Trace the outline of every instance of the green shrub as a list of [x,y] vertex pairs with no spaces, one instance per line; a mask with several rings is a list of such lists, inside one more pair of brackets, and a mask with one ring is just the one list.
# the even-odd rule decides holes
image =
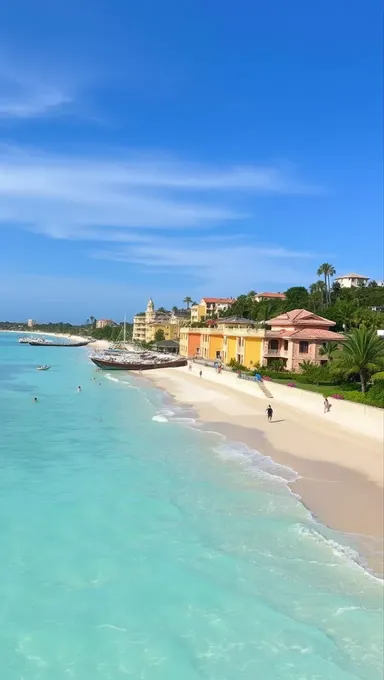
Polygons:
[[232,358],[228,364],[229,367],[235,372],[241,371],[242,372],[246,372],[250,374],[251,376],[252,372],[248,371],[247,367],[246,367],[239,362]]
[[377,380],[367,393],[368,402],[375,406],[382,408],[384,408],[384,380]]
[[372,380],[373,382],[380,381],[384,381],[384,371],[383,371],[376,373],[372,376]]

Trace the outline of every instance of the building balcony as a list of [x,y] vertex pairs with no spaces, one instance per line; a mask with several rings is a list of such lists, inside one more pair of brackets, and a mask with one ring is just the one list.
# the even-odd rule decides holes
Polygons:
[[287,358],[288,356],[288,350],[286,350],[282,348],[275,349],[269,348],[265,348],[263,351],[263,356],[266,357]]

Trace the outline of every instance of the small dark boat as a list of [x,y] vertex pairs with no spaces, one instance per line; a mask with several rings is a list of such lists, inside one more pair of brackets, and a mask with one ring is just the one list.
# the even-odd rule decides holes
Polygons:
[[31,341],[30,340],[29,345],[33,346],[58,347],[80,347],[88,345],[91,341],[84,341],[76,343],[59,343],[48,341],[43,342],[41,341]]
[[187,359],[183,358],[180,358],[167,361],[156,360],[156,359],[139,362],[134,360],[130,361],[119,361],[117,356],[115,361],[112,357],[109,358],[91,357],[91,361],[99,368],[105,370],[143,371],[163,368],[182,367],[187,365]]

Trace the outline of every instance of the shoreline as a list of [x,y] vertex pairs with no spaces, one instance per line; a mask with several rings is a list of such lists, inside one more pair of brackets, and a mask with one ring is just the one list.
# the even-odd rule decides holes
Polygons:
[[20,331],[12,330],[0,329],[0,333],[16,333],[19,335],[23,334],[28,335],[39,335],[66,339],[71,340],[75,339],[79,342],[91,341],[89,346],[95,349],[108,349],[111,343],[107,340],[97,339],[95,340],[91,337],[87,336],[83,336],[71,334],[37,331]]
[[298,476],[298,480],[286,482],[288,486],[318,522],[349,537],[353,549],[358,551],[370,572],[382,578],[384,572],[383,557],[384,546],[383,497],[383,453],[381,445],[376,440],[346,432],[330,422],[325,423],[315,417],[301,413],[285,404],[274,404],[276,416],[271,424],[267,422],[265,413],[266,401],[237,391],[227,386],[206,381],[183,369],[162,369],[148,372],[145,376],[149,381],[172,397],[176,403],[188,406],[196,412],[198,429],[222,434],[229,443],[240,443],[270,459],[277,464],[293,470]]

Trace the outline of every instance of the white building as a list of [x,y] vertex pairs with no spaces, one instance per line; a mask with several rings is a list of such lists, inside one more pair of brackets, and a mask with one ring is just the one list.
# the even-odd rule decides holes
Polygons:
[[366,286],[370,280],[369,277],[364,276],[356,273],[348,273],[348,274],[334,278],[339,283],[341,287],[345,288],[349,288],[356,287],[360,285]]
[[32,328],[34,327],[36,323],[35,320],[32,319],[28,319],[27,322],[27,327]]

